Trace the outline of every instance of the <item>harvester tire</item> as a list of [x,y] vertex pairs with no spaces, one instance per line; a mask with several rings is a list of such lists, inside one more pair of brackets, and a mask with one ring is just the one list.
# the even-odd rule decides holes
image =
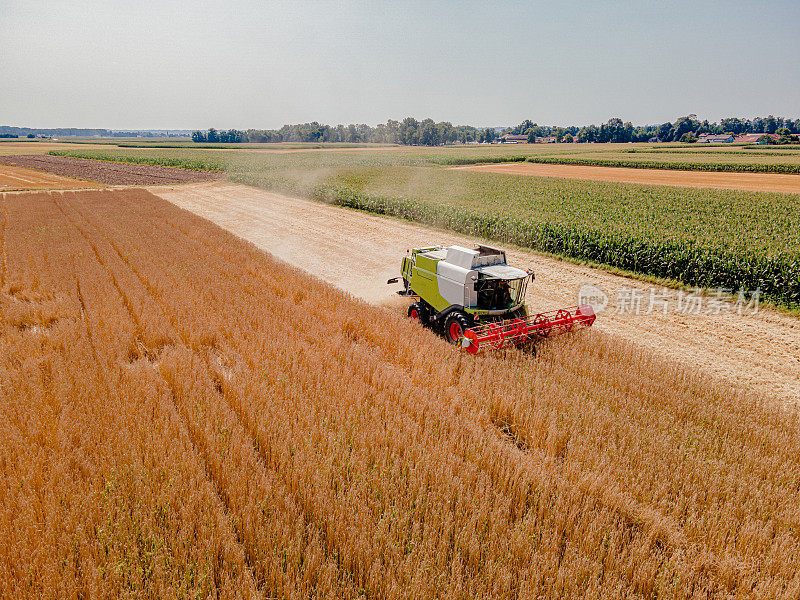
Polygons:
[[425,308],[421,302],[415,302],[409,306],[408,313],[408,317],[415,320],[424,325],[427,324],[427,312]]
[[444,335],[447,341],[453,344],[457,344],[463,336],[466,329],[468,329],[471,325],[469,320],[462,312],[454,311],[446,318],[444,326]]

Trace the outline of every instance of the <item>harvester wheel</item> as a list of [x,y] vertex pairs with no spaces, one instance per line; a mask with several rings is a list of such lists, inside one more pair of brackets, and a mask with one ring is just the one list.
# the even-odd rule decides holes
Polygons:
[[408,313],[408,317],[421,323],[424,324],[427,322],[425,309],[420,302],[415,302],[409,306]]
[[550,319],[545,315],[541,314],[537,314],[533,320],[533,324],[536,329],[535,335],[539,337],[544,338],[548,336],[552,327],[550,323]]
[[447,318],[445,322],[444,329],[445,338],[452,344],[457,344],[464,334],[464,331],[470,327],[470,322],[464,314],[460,312],[452,312]]
[[572,324],[571,315],[569,311],[565,309],[561,309],[556,313],[555,320],[558,322],[562,323],[561,326],[564,331],[570,331],[572,328]]

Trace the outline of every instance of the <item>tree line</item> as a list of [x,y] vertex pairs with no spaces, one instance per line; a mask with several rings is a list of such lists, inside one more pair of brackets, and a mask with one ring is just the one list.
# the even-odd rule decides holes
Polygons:
[[501,134],[527,135],[529,142],[535,142],[537,137],[555,137],[557,142],[602,143],[610,142],[617,143],[657,141],[662,142],[694,142],[702,134],[728,134],[735,135],[751,133],[777,134],[789,141],[800,132],[800,120],[772,116],[749,119],[731,118],[721,119],[719,123],[699,120],[696,115],[692,114],[677,119],[674,123],[668,122],[656,125],[635,126],[618,118],[613,118],[604,124],[579,127],[575,126],[567,127],[540,126],[527,119],[515,127],[503,130]]
[[193,131],[192,140],[199,143],[237,143],[241,142],[260,143],[287,142],[322,143],[374,143],[437,146],[437,145],[485,141],[485,128],[478,128],[471,126],[454,126],[449,122],[434,122],[431,118],[420,121],[409,116],[401,121],[391,120],[373,127],[365,124],[356,124],[331,126],[316,122],[290,125],[285,125],[278,130],[249,129],[245,131],[239,130],[217,130],[213,128],[206,131]]
[[535,142],[537,138],[554,138],[559,142],[601,143],[612,142],[616,143],[657,141],[664,142],[680,141],[693,142],[702,134],[741,134],[748,133],[779,134],[788,141],[800,132],[800,120],[771,116],[751,119],[731,118],[722,119],[718,122],[701,121],[693,114],[660,124],[637,126],[616,117],[598,125],[560,127],[539,125],[528,119],[514,127],[498,128],[463,125],[455,126],[449,122],[435,122],[430,118],[419,121],[411,116],[399,121],[391,119],[374,127],[364,124],[356,124],[331,126],[315,122],[283,126],[279,129],[218,130],[213,128],[203,131],[197,130],[192,133],[192,141],[199,143],[266,143],[289,142],[318,143],[375,143],[432,146],[462,143],[491,143],[506,134],[526,136],[529,142]]

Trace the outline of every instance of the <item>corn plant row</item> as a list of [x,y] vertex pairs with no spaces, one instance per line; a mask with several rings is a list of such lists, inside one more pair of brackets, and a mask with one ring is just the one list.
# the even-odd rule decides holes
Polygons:
[[741,252],[696,247],[687,242],[682,244],[646,240],[623,234],[613,234],[574,225],[543,222],[489,214],[479,214],[455,207],[434,206],[418,201],[362,194],[347,188],[321,184],[313,192],[313,197],[318,200],[374,213],[397,217],[466,234],[513,244],[544,252],[592,261],[630,271],[672,279],[694,286],[752,291],[759,289],[764,298],[790,307],[800,304],[800,256],[789,254],[779,254],[768,257]]

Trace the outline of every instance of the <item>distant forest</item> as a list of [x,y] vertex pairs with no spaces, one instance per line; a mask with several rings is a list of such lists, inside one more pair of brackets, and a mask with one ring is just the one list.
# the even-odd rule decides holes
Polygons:
[[187,137],[191,132],[187,130],[145,130],[123,131],[93,128],[33,128],[2,125],[0,129],[0,138],[17,138],[21,137],[32,138],[39,136],[54,137],[96,137],[103,138],[148,137]]
[[800,120],[771,116],[746,119],[734,117],[721,119],[719,123],[699,120],[695,114],[678,118],[674,123],[668,122],[656,125],[635,126],[616,117],[601,125],[560,127],[540,125],[527,119],[517,126],[503,129],[474,127],[466,125],[455,126],[448,122],[435,122],[431,119],[417,120],[409,116],[401,121],[391,120],[373,127],[365,124],[357,124],[330,126],[316,122],[283,126],[278,130],[220,130],[194,131],[192,141],[212,143],[332,142],[345,143],[376,143],[433,146],[459,143],[492,142],[504,134],[525,135],[532,143],[536,138],[555,137],[558,142],[644,142],[655,140],[662,142],[683,141],[694,142],[700,134],[741,134],[748,133],[779,134],[788,141],[791,135],[800,133]]

